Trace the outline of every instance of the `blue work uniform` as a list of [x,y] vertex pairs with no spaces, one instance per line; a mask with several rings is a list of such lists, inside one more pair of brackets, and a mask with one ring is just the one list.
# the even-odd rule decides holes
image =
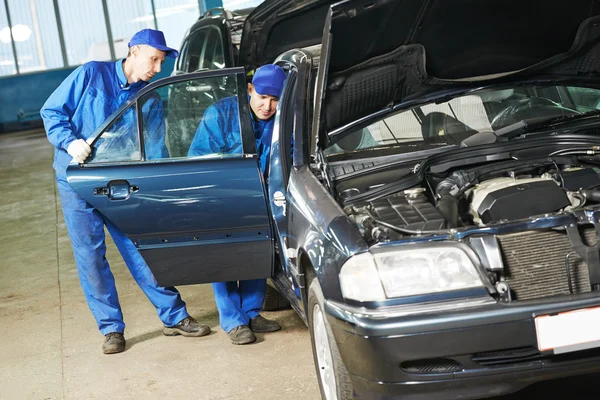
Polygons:
[[[141,81],[128,85],[123,69],[123,59],[115,62],[89,62],[75,69],[48,98],[41,110],[41,114],[49,141],[54,147],[54,167],[66,225],[73,248],[81,284],[86,300],[102,334],[113,332],[123,332],[125,327],[113,276],[106,258],[106,250],[104,226],[106,226],[134,279],[155,307],[162,322],[167,326],[174,326],[189,315],[177,289],[160,287],[135,245],[110,221],[75,192],[66,180],[66,169],[72,158],[66,151],[69,144],[76,139],[87,139],[120,106],[136,94],[148,82]],[[150,98],[143,107],[149,128],[146,151],[150,158],[158,158],[168,156],[164,140],[164,124],[160,102]],[[137,131],[134,127],[130,133],[124,134],[122,140],[128,140],[128,135],[135,135]]]
[[[228,97],[217,102],[207,109],[197,130],[187,156],[198,156],[218,153],[225,154],[242,154],[242,148],[237,97]],[[249,320],[259,315],[264,301],[266,286],[266,279],[258,279],[242,281],[218,282],[212,284],[220,319],[220,326],[225,332],[229,332],[237,326],[249,324]],[[274,122],[274,118],[264,121],[251,115],[256,143],[256,148],[261,171],[266,178],[268,171],[268,166]]]

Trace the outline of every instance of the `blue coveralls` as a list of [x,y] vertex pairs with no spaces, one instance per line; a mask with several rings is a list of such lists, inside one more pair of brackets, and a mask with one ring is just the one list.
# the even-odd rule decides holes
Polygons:
[[[128,86],[123,69],[123,59],[115,62],[89,62],[79,67],[68,76],[47,100],[41,110],[42,116],[49,141],[55,148],[54,163],[57,185],[67,229],[71,240],[83,292],[102,334],[113,332],[123,332],[125,327],[113,276],[106,258],[106,251],[104,225],[106,226],[134,279],[155,307],[162,322],[167,326],[173,326],[189,315],[178,291],[172,287],[164,288],[159,286],[148,266],[132,242],[119,229],[75,192],[66,181],[66,169],[72,158],[66,151],[69,144],[76,139],[87,139],[115,110],[148,84],[142,80]],[[148,101],[144,106],[150,133],[146,153],[155,158],[168,156],[164,142],[164,125],[160,103]]]
[[[217,153],[232,154],[242,154],[242,148],[239,125],[237,97],[229,97],[219,101],[207,109],[197,130],[195,136],[188,152],[188,156],[197,156]],[[266,286],[266,279],[257,279],[242,281],[218,282],[212,284],[220,319],[220,326],[225,332],[229,332],[236,327],[242,325],[248,325],[250,319],[258,316],[264,301]],[[268,163],[274,122],[274,118],[264,121],[257,119],[251,114],[260,168],[265,177],[268,172]]]

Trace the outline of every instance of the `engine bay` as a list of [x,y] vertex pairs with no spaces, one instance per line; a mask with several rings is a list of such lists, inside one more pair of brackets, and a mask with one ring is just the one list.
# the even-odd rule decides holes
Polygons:
[[[510,160],[472,167],[449,170],[445,173],[427,173],[421,185],[369,201],[344,207],[347,215],[355,221],[368,243],[374,243],[386,240],[396,240],[405,236],[441,233],[454,229],[466,227],[484,227],[489,225],[526,219],[538,216],[575,210],[587,205],[600,202],[600,168],[569,158],[557,159],[547,158],[524,161]],[[344,192],[360,193],[358,188],[349,188]],[[344,199],[341,195],[339,201],[343,204]]]
[[[348,193],[361,194],[360,189],[346,186],[338,199],[348,217],[355,223],[369,246],[379,243],[398,241],[460,240],[468,245],[477,256],[493,288],[490,293],[500,301],[507,302],[587,292],[600,289],[600,261],[597,256],[598,248],[597,223],[600,219],[600,170],[592,158],[574,157],[545,157],[518,160],[512,159],[453,168],[443,171],[430,169],[422,174],[421,184],[359,202],[354,201],[346,202]],[[381,188],[381,183],[374,180],[368,181],[362,176],[366,194],[377,191],[368,188]],[[389,175],[389,170],[380,175],[374,174],[375,178]]]

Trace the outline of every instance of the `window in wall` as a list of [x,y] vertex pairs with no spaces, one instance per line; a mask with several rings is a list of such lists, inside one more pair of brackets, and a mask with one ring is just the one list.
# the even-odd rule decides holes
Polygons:
[[228,10],[234,10],[248,8],[257,6],[263,2],[263,0],[223,0],[223,7]]
[[105,21],[101,0],[88,0],[84,2],[77,0],[58,0],[68,60],[69,65],[79,65],[88,61],[99,61],[110,60],[110,54]]
[[16,0],[8,0],[8,4],[10,13],[19,69],[19,73],[59,68],[63,67],[63,62],[54,8],[52,0],[32,0],[28,1]]
[[0,3],[0,76],[17,74],[12,46],[11,34],[4,4]]
[[189,27],[200,17],[199,4],[198,0],[154,0],[158,29],[163,31],[168,46],[176,49],[180,48],[184,36]]
[[111,26],[115,55],[116,59],[125,58],[128,52],[128,45],[129,41],[134,34],[139,31],[146,28],[155,29],[151,0],[134,0],[126,2],[119,0],[107,0],[108,13]]

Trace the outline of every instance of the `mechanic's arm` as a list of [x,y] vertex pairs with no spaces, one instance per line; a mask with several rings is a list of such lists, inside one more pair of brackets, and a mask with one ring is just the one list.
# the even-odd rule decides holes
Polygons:
[[146,157],[147,160],[169,158],[169,154],[165,142],[166,131],[165,126],[165,120],[163,112],[162,102],[159,96],[155,95],[148,99],[144,104],[142,108],[142,114],[144,117],[144,142]]
[[84,67],[80,66],[71,73],[50,96],[46,101],[40,112],[49,141],[54,147],[66,151],[79,161],[83,161],[89,154],[90,149],[84,139],[77,136],[73,131],[72,126],[70,121],[82,98],[88,77]]

